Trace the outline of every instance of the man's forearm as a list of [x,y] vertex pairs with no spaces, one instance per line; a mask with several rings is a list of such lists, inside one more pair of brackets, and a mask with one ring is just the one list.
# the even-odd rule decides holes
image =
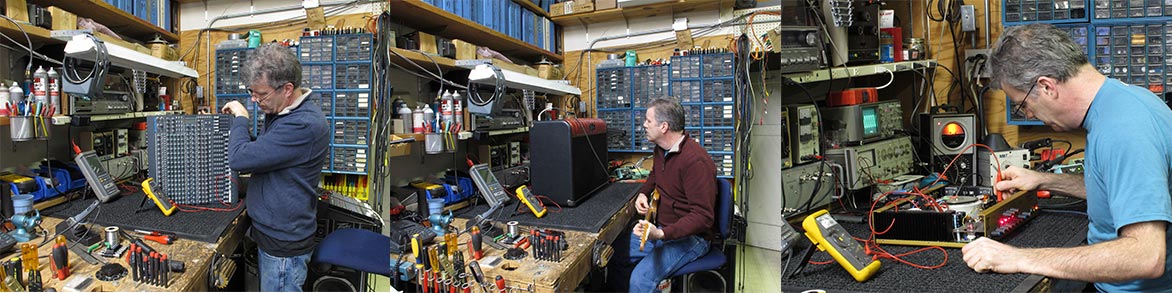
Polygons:
[[1039,189],[1067,194],[1073,197],[1084,199],[1086,198],[1086,192],[1083,175],[1059,174],[1045,174],[1045,180],[1039,187]]
[[1165,262],[1163,236],[1153,229],[1164,229],[1162,223],[1155,225],[1150,222],[1136,225],[1145,225],[1143,232],[1157,235],[1125,236],[1118,239],[1093,245],[1065,248],[1044,248],[1023,250],[1025,260],[1021,264],[1020,268],[1022,272],[1059,278],[1095,282],[1119,282],[1140,279],[1147,279],[1159,276]]

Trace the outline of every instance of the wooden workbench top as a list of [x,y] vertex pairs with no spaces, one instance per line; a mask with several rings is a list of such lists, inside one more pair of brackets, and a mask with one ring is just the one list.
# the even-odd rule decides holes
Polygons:
[[[175,240],[170,246],[154,242],[145,242],[151,247],[167,255],[169,259],[185,262],[186,271],[182,273],[171,273],[169,287],[162,287],[135,282],[130,273],[124,278],[114,281],[100,281],[93,277],[102,264],[90,265],[71,251],[69,259],[70,275],[65,281],[53,278],[49,257],[53,244],[47,244],[37,249],[40,257],[39,266],[42,276],[43,288],[53,288],[60,292],[65,291],[62,285],[70,279],[80,277],[88,277],[94,280],[83,290],[96,292],[113,291],[207,291],[207,263],[210,262],[214,253],[230,254],[242,239],[244,230],[240,227],[248,225],[246,219],[240,215],[217,243],[209,243],[184,239]],[[42,225],[51,236],[54,228],[62,219],[44,217]],[[97,259],[121,265],[129,270],[124,253],[123,258],[113,259],[95,256]],[[8,253],[4,259],[19,257],[19,242],[14,253]],[[38,237],[27,243],[41,244],[42,238]],[[94,225],[92,229],[100,232],[104,227]],[[122,245],[129,245],[129,241],[123,238]],[[138,237],[142,235],[127,231],[132,236]],[[21,274],[27,277],[27,272]]]
[[[503,258],[505,251],[496,249],[486,244],[482,246],[484,259],[492,257],[500,258],[501,262],[491,268],[482,263],[480,263],[486,279],[490,284],[498,275],[505,279],[509,291],[528,292],[531,285],[534,292],[564,292],[573,291],[585,278],[593,266],[593,248],[596,241],[601,241],[609,245],[620,232],[629,231],[629,227],[625,227],[631,216],[631,208],[624,207],[611,217],[607,224],[597,233],[591,233],[568,230],[558,230],[565,233],[569,249],[562,251],[562,261],[556,262],[538,260],[533,258],[531,249],[527,249],[525,257],[516,261]],[[473,260],[467,248],[471,238],[470,234],[461,234],[457,240],[466,264]],[[466,219],[455,218],[450,227],[465,227]],[[522,234],[526,234],[535,227],[519,225],[517,230]],[[403,261],[415,263],[409,254]],[[436,242],[442,242],[443,237],[437,237]],[[468,280],[473,280],[469,275]]]

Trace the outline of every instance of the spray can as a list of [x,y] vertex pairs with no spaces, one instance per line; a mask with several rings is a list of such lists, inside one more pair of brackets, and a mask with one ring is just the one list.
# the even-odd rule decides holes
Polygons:
[[463,112],[462,99],[458,90],[453,92],[453,110],[454,120],[456,124],[461,125],[464,123],[463,118]]
[[33,73],[33,89],[32,94],[36,102],[42,104],[48,104],[48,76],[46,71],[42,67],[38,66],[37,70]]
[[0,115],[6,116],[10,114],[9,113],[8,107],[10,104],[9,94],[8,87],[0,83]]
[[424,106],[420,104],[412,113],[412,117],[411,119],[413,127],[413,133],[424,133],[424,119],[423,110]]
[[397,100],[401,103],[399,106],[398,115],[403,122],[405,132],[413,132],[414,125],[412,122],[413,111],[404,103],[400,100]]
[[60,76],[57,71],[54,70],[51,66],[47,74],[49,82],[48,87],[50,103],[55,109],[55,114],[61,114],[60,99],[61,99],[60,86]]
[[426,125],[427,130],[423,133],[430,133],[435,132],[435,122],[436,116],[434,111],[431,106],[425,105],[423,111],[423,120]]
[[24,92],[18,83],[14,81],[9,89],[10,96],[9,97],[11,101],[14,105],[24,101]]
[[445,91],[443,95],[442,95],[440,128],[446,131],[446,126],[452,124],[454,120],[453,115],[453,109],[454,105],[453,100],[453,96],[450,91]]

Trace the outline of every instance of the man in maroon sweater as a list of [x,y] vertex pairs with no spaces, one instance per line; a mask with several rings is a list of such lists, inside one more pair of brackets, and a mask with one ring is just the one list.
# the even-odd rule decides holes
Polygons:
[[[650,207],[650,196],[653,190],[659,189],[659,199],[655,213],[658,227],[642,220],[635,224],[630,237],[628,250],[631,262],[635,263],[629,282],[631,292],[654,292],[658,283],[686,264],[707,253],[710,241],[714,236],[714,210],[717,192],[716,170],[712,159],[698,143],[683,132],[685,123],[685,113],[683,107],[674,100],[660,98],[652,101],[647,105],[643,126],[646,130],[647,139],[655,144],[653,168],[646,182],[640,189],[635,202],[636,211],[642,215],[647,213]],[[645,230],[649,228],[646,245],[641,253],[638,248]]]

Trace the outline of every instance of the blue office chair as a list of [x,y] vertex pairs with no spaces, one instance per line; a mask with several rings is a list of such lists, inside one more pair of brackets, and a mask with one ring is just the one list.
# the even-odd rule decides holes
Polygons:
[[[339,266],[363,272],[376,274],[391,277],[390,250],[390,237],[367,230],[352,228],[335,230],[325,237],[319,244],[311,260],[311,270],[317,267],[319,271],[331,271],[318,267]],[[359,291],[366,291],[360,284],[352,284],[347,280],[327,275],[314,279],[306,278],[306,291],[345,291],[349,289]],[[310,273],[311,277],[317,277]]]
[[717,178],[719,195],[718,196],[715,208],[715,224],[718,230],[718,239],[713,241],[712,246],[706,254],[689,263],[672,274],[670,278],[678,280],[682,276],[681,286],[684,292],[690,292],[689,285],[694,274],[702,272],[707,272],[715,275],[721,279],[721,288],[727,288],[727,280],[718,270],[725,265],[727,260],[724,251],[724,242],[730,235],[730,226],[732,221],[733,209],[732,186],[726,179]]

